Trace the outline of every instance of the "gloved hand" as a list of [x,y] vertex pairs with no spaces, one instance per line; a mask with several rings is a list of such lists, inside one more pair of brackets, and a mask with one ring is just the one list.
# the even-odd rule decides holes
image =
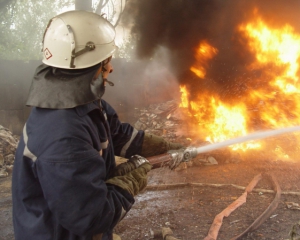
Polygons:
[[184,148],[184,146],[178,143],[174,143],[166,141],[165,139],[159,136],[153,134],[149,134],[145,133],[143,142],[141,155],[144,157],[148,157],[157,155],[165,153],[170,150],[176,150],[182,148]]
[[107,184],[110,184],[115,185],[127,191],[133,196],[137,195],[140,192],[147,186],[147,173],[151,170],[152,166],[151,164],[146,162],[137,168],[129,172],[122,176],[118,176],[111,178],[106,181]]
[[137,168],[143,164],[145,163],[149,163],[149,161],[145,158],[138,155],[134,155],[126,162],[119,164],[113,171],[111,175],[112,177],[125,175],[127,173]]

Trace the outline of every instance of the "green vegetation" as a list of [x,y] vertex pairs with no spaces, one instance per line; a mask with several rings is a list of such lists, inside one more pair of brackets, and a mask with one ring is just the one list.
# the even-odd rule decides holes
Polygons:
[[[1,0],[0,19],[0,59],[11,60],[24,60],[24,61],[41,59],[41,43],[44,30],[50,18],[56,15],[62,9],[73,4],[72,0],[49,1],[33,0],[15,0],[7,1]],[[6,4],[3,2],[9,2]]]

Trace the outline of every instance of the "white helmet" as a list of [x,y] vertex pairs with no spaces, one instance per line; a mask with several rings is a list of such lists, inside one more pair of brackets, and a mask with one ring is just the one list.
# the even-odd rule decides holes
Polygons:
[[115,41],[115,30],[112,24],[107,21],[106,19],[95,13],[83,11],[69,11],[56,16],[50,20],[44,34],[42,52],[43,50],[43,63],[50,66],[67,69],[79,69],[91,67],[101,62],[112,55],[116,48]]

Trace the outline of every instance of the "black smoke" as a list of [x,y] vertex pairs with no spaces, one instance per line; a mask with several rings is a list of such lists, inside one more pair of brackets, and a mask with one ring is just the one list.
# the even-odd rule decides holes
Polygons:
[[[245,68],[252,62],[254,57],[247,47],[247,39],[237,31],[237,26],[259,16],[270,25],[276,27],[282,27],[287,23],[293,26],[296,31],[300,32],[299,16],[298,12],[300,8],[300,0],[294,0],[285,1],[279,0],[227,0],[130,0],[127,5],[123,17],[123,24],[127,23],[133,20],[132,35],[137,36],[137,53],[139,58],[143,59],[151,58],[160,46],[168,48],[171,53],[170,57],[174,72],[177,76],[180,82],[193,85],[192,94],[201,91],[217,91],[221,98],[226,99],[236,99],[250,88],[256,88],[263,87],[268,82],[255,82],[265,69],[256,69],[252,71]],[[208,63],[206,79],[204,81],[197,78],[189,69],[193,64],[195,60],[194,55],[194,50],[198,45],[201,40],[205,40],[218,49],[218,54]]]

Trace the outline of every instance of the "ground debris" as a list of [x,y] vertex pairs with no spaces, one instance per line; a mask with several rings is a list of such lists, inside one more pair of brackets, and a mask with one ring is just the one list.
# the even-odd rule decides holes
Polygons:
[[150,229],[150,239],[155,239],[159,240],[157,239],[170,240],[178,240],[177,238],[173,237],[173,230],[172,232],[171,228],[167,227],[163,227],[160,229],[156,229],[154,230]]
[[300,205],[298,203],[292,202],[285,202],[286,205],[288,209],[300,210]]
[[14,161],[14,157],[16,150],[16,149],[18,142],[18,138],[14,136],[10,130],[0,125],[0,178],[7,177],[9,172],[11,172]]
[[299,222],[293,225],[291,231],[289,232],[290,240],[300,240],[300,220]]

